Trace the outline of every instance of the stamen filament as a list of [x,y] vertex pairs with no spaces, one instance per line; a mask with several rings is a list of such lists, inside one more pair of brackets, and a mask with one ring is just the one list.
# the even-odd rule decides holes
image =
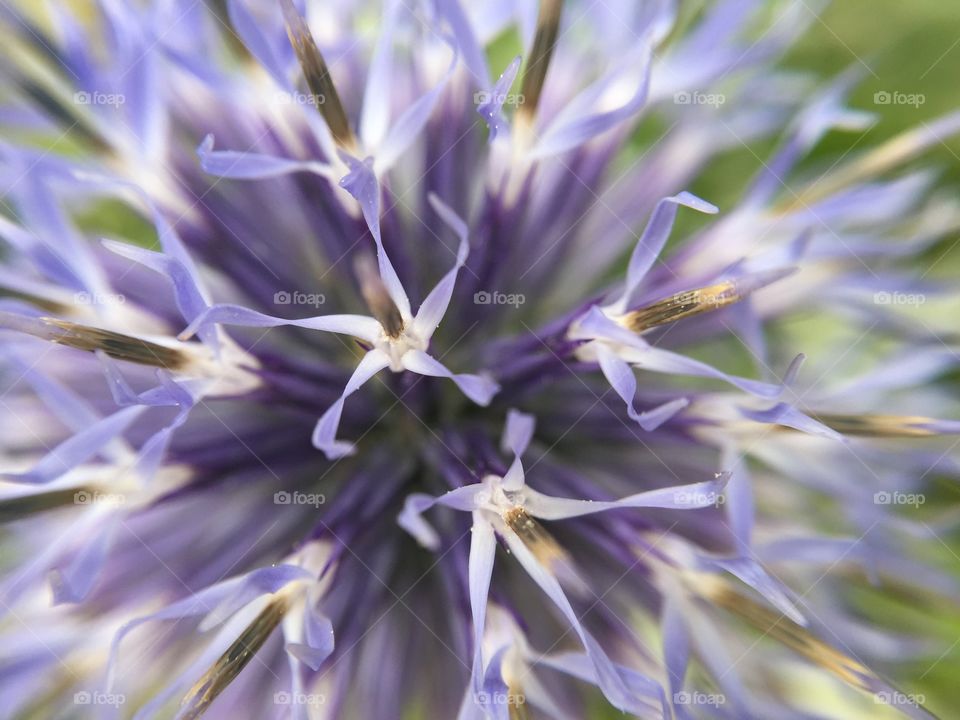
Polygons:
[[920,416],[904,416],[877,414],[854,415],[834,414],[826,414],[815,416],[824,424],[840,433],[853,436],[894,438],[899,437],[928,437],[940,434],[935,428],[937,421],[932,418]]
[[48,317],[30,318],[0,311],[0,327],[23,332],[54,343],[90,352],[101,351],[115,359],[174,370],[182,369],[188,365],[191,359],[186,353],[174,348],[120,333]]
[[524,71],[521,89],[522,101],[517,112],[517,120],[521,125],[532,126],[553,52],[557,41],[563,4],[562,0],[542,0],[540,5],[534,42]]
[[372,314],[380,323],[387,335],[394,339],[399,338],[404,329],[404,322],[399,309],[389,294],[380,275],[375,262],[369,254],[362,254],[357,256],[354,265],[361,292]]
[[304,19],[296,9],[291,0],[278,0],[283,14],[287,35],[301,66],[307,86],[317,100],[315,104],[326,122],[334,138],[342,148],[353,151],[357,144],[355,137],[325,61],[316,44],[315,40]]
[[268,604],[242,633],[186,694],[180,705],[186,711],[180,716],[186,720],[195,720],[203,715],[215,699],[224,691],[256,654],[282,620],[288,608],[288,602],[286,596],[280,596]]
[[622,321],[625,326],[633,332],[640,333],[655,327],[679,320],[719,309],[740,301],[743,297],[732,280],[713,285],[678,293],[627,314]]

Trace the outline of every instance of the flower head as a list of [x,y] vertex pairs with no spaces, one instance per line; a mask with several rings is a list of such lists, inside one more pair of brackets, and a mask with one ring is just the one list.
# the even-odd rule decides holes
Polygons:
[[[230,0],[219,6],[176,0],[128,4],[99,0],[85,13],[72,3],[51,4],[42,21],[21,10],[0,12],[12,59],[2,67],[0,358],[3,382],[0,514],[7,523],[1,692],[13,717],[94,712],[113,717],[472,718],[582,717],[599,703],[639,718],[800,716],[809,711],[789,684],[801,663],[855,706],[886,701],[919,718],[924,702],[887,681],[898,653],[937,657],[930,647],[867,622],[845,599],[869,580],[928,598],[957,596],[956,577],[920,563],[919,538],[940,520],[900,514],[901,497],[923,505],[927,473],[956,474],[944,436],[960,432],[955,403],[932,389],[957,364],[950,338],[903,320],[882,297],[932,298],[939,288],[901,274],[896,264],[960,225],[960,203],[936,193],[929,173],[900,169],[960,126],[955,114],[838,161],[819,178],[798,164],[829,130],[865,128],[873,118],[845,106],[853,72],[817,89],[773,62],[817,14],[807,1],[717,2],[678,30],[677,3],[466,3],[456,0],[368,3]],[[685,189],[728,147],[764,137],[780,142],[735,206],[720,208]],[[806,312],[842,321],[844,348],[808,350],[783,328]],[[26,131],[68,138],[71,151],[37,147]],[[649,123],[666,131],[637,154],[637,131]],[[751,362],[735,369],[724,349],[731,338]],[[491,51],[496,39],[513,33],[520,53]]]

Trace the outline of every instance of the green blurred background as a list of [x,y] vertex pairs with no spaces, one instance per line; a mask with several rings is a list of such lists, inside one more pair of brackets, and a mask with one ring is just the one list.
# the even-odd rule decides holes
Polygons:
[[[826,79],[856,65],[864,77],[849,99],[849,106],[877,114],[877,123],[867,132],[831,132],[801,167],[828,167],[848,150],[853,155],[903,131],[960,108],[960,0],[834,0],[780,63],[786,68],[810,71]],[[907,662],[886,670],[894,685],[905,693],[922,694],[929,709],[945,720],[960,719],[960,600],[931,604],[890,588],[877,592],[859,582],[851,592],[850,609],[895,632],[935,639],[942,656],[937,661]],[[759,166],[757,157],[767,159],[777,144],[775,139],[723,154],[689,189],[723,208],[730,207]],[[905,717],[884,705],[849,703],[849,693],[837,690],[837,682],[823,673],[800,671],[793,694],[811,713],[841,720]],[[914,260],[915,271],[960,287],[960,237],[949,235],[928,252]],[[960,192],[960,137],[950,138],[927,153],[919,164],[941,170],[940,185]],[[960,533],[930,538],[924,559],[960,578]],[[836,342],[835,334],[813,318],[787,339],[792,351],[809,350]],[[932,515],[960,507],[960,491],[954,478],[935,478],[925,510]],[[937,327],[960,331],[960,303],[932,307],[926,319]],[[728,369],[739,364],[749,373],[749,362],[733,343],[724,349],[712,344],[708,356],[716,363],[718,354],[731,356],[717,363]],[[923,95],[923,104],[917,105],[877,105],[874,94],[881,91]],[[680,215],[675,239],[704,221],[691,213]],[[707,3],[701,0],[689,0],[683,6],[684,17],[693,19]],[[595,718],[623,717],[598,703]],[[950,386],[956,397],[960,378],[955,376]]]
[[[811,160],[836,157],[853,147],[867,148],[921,122],[928,121],[960,107],[960,3],[956,0],[834,0],[780,63],[791,69],[809,70],[826,79],[854,65],[864,77],[850,97],[850,106],[877,113],[878,123],[861,138],[862,133],[832,133],[818,147]],[[757,166],[756,158],[746,151],[731,154],[725,161],[731,164],[706,175],[700,182],[702,190],[721,196],[730,195],[730,169],[741,168],[747,177]],[[927,157],[945,170],[944,182],[960,184],[960,138],[954,136]],[[923,105],[876,105],[873,96],[880,91],[924,95]],[[691,0],[684,5],[684,13],[696,14],[706,3],[701,0]]]

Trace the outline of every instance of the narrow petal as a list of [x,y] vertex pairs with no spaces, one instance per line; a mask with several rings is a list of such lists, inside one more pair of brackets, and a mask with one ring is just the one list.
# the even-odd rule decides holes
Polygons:
[[439,12],[449,25],[466,66],[473,77],[474,85],[483,88],[489,87],[490,82],[489,73],[483,44],[475,32],[469,18],[461,6],[459,0],[439,0],[438,5]]
[[227,8],[230,24],[246,47],[280,87],[286,89],[290,87],[286,67],[291,53],[286,42],[278,42],[276,37],[271,38],[263,19],[255,16],[248,8],[246,0],[227,0]]
[[725,373],[709,365],[680,354],[650,346],[646,350],[629,354],[628,359],[641,369],[664,373],[696,376],[719,379],[745,392],[765,398],[773,398],[783,393],[783,386],[750,379]]
[[184,341],[204,327],[215,324],[237,325],[247,327],[267,327],[292,326],[327,332],[350,335],[372,344],[380,338],[381,327],[376,320],[368,316],[344,314],[321,316],[299,319],[287,319],[270,316],[242,306],[229,304],[218,304],[210,307],[195,319],[178,337]]
[[488,405],[493,397],[499,390],[499,385],[490,378],[472,374],[454,374],[441,363],[423,351],[415,350],[410,350],[402,356],[403,366],[409,371],[428,376],[448,378],[454,381],[464,394],[479,405],[484,406]]
[[157,374],[160,385],[140,393],[135,393],[120,371],[115,362],[102,352],[97,352],[98,358],[102,364],[115,401],[120,406],[140,405],[150,407],[176,406],[180,409],[176,416],[166,425],[148,437],[142,446],[137,463],[138,475],[145,481],[152,479],[159,467],[174,432],[185,423],[197,400],[184,386],[176,382],[169,373],[158,369]]
[[410,301],[383,246],[380,225],[380,188],[373,166],[372,158],[361,161],[341,151],[341,157],[349,168],[349,172],[340,181],[340,185],[356,199],[360,206],[364,219],[376,244],[379,272],[388,292],[405,320],[411,317]]
[[645,276],[663,249],[674,223],[678,206],[682,205],[707,214],[714,214],[718,212],[717,207],[687,192],[683,192],[675,196],[665,198],[658,202],[649,221],[632,254],[629,262],[624,292],[617,306],[621,312],[627,309],[631,299]]
[[[173,225],[169,222],[149,194],[138,185],[109,177],[78,171],[74,174],[86,183],[97,185],[117,193],[133,193],[147,208],[156,230],[162,253],[176,262],[171,263],[154,259],[148,261],[149,256],[143,253],[137,254],[130,251],[120,253],[169,277],[173,283],[177,307],[189,323],[198,313],[209,305],[210,299],[193,259]],[[217,348],[216,334],[211,330],[201,334],[201,339],[212,348]]]
[[54,604],[73,604],[82,602],[88,595],[99,577],[120,523],[120,518],[115,512],[105,518],[96,529],[92,538],[88,538],[68,564],[51,570],[50,577]]
[[[642,369],[658,372],[683,375],[690,375],[720,379],[748,393],[768,398],[776,397],[783,392],[783,385],[775,385],[727,374],[709,365],[677,353],[655,347],[609,318],[595,306],[579,319],[572,334],[574,338],[592,338],[607,339],[624,346],[618,350],[618,355],[624,360]],[[791,364],[791,368],[795,368],[795,364]]]
[[636,701],[612,662],[596,641],[584,628],[557,580],[535,557],[520,538],[511,532],[507,532],[504,538],[514,556],[534,581],[560,610],[580,639],[596,673],[597,683],[611,704],[623,711],[627,711]]
[[425,511],[438,504],[459,510],[471,512],[481,506],[487,491],[482,484],[476,483],[454,489],[439,497],[435,497],[421,493],[414,493],[407,496],[402,510],[398,516],[398,524],[409,533],[423,546],[436,551],[440,545],[440,539],[435,530],[421,516]]
[[440,545],[440,539],[433,527],[421,516],[423,512],[436,504],[437,499],[432,496],[421,493],[407,495],[403,508],[397,518],[398,524],[419,542],[424,547],[436,551]]
[[401,3],[391,0],[385,0],[381,12],[381,21],[376,44],[367,74],[359,126],[360,138],[365,148],[377,148],[389,130],[391,102],[394,78],[393,71],[394,64],[393,51],[394,35]]
[[253,571],[244,576],[236,590],[209,608],[198,628],[199,632],[205,632],[223,623],[242,608],[260,596],[274,593],[289,583],[298,580],[312,580],[312,575],[304,568],[293,565],[280,564]]
[[508,411],[506,422],[501,441],[501,449],[505,452],[509,451],[517,456],[521,456],[526,452],[534,433],[536,421],[535,417],[512,408]]
[[790,130],[786,141],[773,158],[764,163],[764,167],[747,192],[744,200],[746,204],[759,206],[768,202],[779,192],[785,189],[784,178],[788,178],[796,163],[810,151],[828,131],[834,128],[864,131],[877,120],[873,114],[846,108],[843,104],[854,83],[862,79],[858,68],[854,68],[854,72],[847,71],[817,95],[810,99]]
[[0,348],[0,352],[5,362],[15,367],[20,377],[27,382],[49,410],[71,430],[78,431],[97,421],[99,417],[95,410],[72,389],[40,370],[14,349],[14,345],[10,343]]
[[690,641],[688,631],[684,617],[684,611],[677,599],[665,595],[661,611],[661,623],[663,638],[663,651],[671,698],[682,691],[690,654]]
[[[650,83],[651,57],[649,47],[644,43],[640,53],[636,53],[626,63],[624,67],[600,81],[600,86],[586,90],[586,98],[575,98],[576,109],[570,112],[564,111],[545,131],[531,152],[533,158],[542,158],[568,152],[605,133],[639,112],[646,102]],[[594,107],[605,105],[604,95],[611,85],[618,85],[633,78],[625,77],[640,72],[633,94],[622,105],[603,112],[595,112]]]
[[510,690],[503,677],[503,663],[504,657],[509,649],[509,645],[503,645],[494,652],[485,669],[477,686],[479,690],[475,692],[475,700],[486,712],[486,716],[492,720],[510,720],[510,716],[516,707],[502,701],[497,703],[491,702],[493,698],[507,698]]
[[517,56],[507,67],[500,76],[491,91],[481,91],[477,93],[477,97],[480,101],[477,106],[477,112],[485,121],[489,129],[489,142],[493,142],[500,133],[509,129],[508,123],[503,114],[502,109],[512,86],[521,63],[521,57]]
[[[641,718],[649,718],[659,720],[670,717],[667,699],[661,685],[653,679],[641,673],[619,664],[614,664],[615,669],[633,696],[632,702],[626,711]],[[536,658],[536,664],[551,668],[588,683],[598,684],[598,676],[589,656],[583,653],[566,652],[544,655]],[[557,717],[566,717],[564,714]]]
[[[194,279],[179,260],[161,252],[153,251],[127,243],[113,241],[104,239],[101,243],[111,252],[134,261],[166,277],[171,283],[177,308],[186,322],[192,322],[208,308],[207,304],[195,285]],[[212,337],[212,328],[206,328],[199,334],[206,341]]]
[[806,433],[842,442],[848,442],[847,438],[829,427],[803,413],[787,403],[781,402],[766,410],[756,410],[744,408],[739,409],[740,414],[757,422],[780,425],[796,429]]
[[[275,592],[294,580],[311,578],[310,574],[302,568],[290,565],[279,565],[255,570],[245,575],[229,579],[207,587],[154,613],[130,620],[118,629],[113,638],[108,664],[106,685],[108,689],[113,689],[120,645],[127,634],[144,623],[165,620],[180,620],[191,617],[207,616],[216,608],[237,610],[260,595]],[[208,623],[207,627],[222,623],[227,617],[220,614],[217,623]],[[239,604],[238,599],[247,601]]]
[[504,491],[509,492],[516,492],[522,489],[525,483],[525,476],[520,457],[517,455],[506,473],[503,477],[502,484]]
[[122,409],[100,420],[63,441],[43,457],[31,470],[20,473],[4,473],[2,477],[13,482],[31,484],[45,484],[53,481],[95,456],[105,445],[122,434],[146,409],[142,405]]
[[332,653],[334,649],[334,633],[331,620],[321,613],[316,603],[307,598],[302,613],[289,613],[284,619],[285,650],[315,672]]
[[596,501],[554,497],[542,494],[528,487],[524,491],[524,506],[531,515],[548,520],[566,519],[616,509],[653,507],[667,509],[695,509],[716,505],[727,480],[726,474],[721,474],[716,480],[652,490],[636,494],[614,501]]
[[484,666],[482,649],[488,597],[496,548],[496,542],[493,529],[489,522],[485,520],[479,512],[474,511],[468,569],[468,577],[471,611],[474,634],[474,657],[472,671],[472,684],[476,695],[483,691],[483,682]]
[[365,355],[356,368],[339,399],[325,412],[318,422],[313,433],[312,440],[313,446],[324,452],[328,459],[335,459],[354,453],[354,446],[348,442],[336,440],[336,435],[346,397],[354,392],[378,372],[390,365],[390,358],[380,350],[372,350]]
[[680,398],[665,403],[649,411],[638,413],[633,406],[633,399],[636,393],[636,381],[633,370],[629,364],[622,360],[611,350],[598,344],[597,355],[601,369],[611,386],[624,401],[626,405],[629,417],[640,425],[644,430],[652,431],[689,404],[688,399]]
[[39,236],[10,221],[4,216],[0,214],[0,237],[2,237],[25,256],[30,258],[39,271],[48,279],[66,288],[78,290],[86,290],[86,283],[77,271],[61,253]]
[[431,338],[447,310],[454,288],[457,276],[466,261],[469,251],[468,231],[465,222],[450,208],[431,192],[428,197],[430,204],[437,213],[456,234],[459,240],[455,264],[431,291],[418,310],[413,326],[417,335],[426,340]]
[[703,563],[706,567],[716,567],[730,572],[759,593],[788,618],[799,625],[805,626],[807,622],[802,613],[791,600],[782,584],[776,580],[756,561],[750,558],[742,557],[727,559],[704,558]]
[[754,505],[752,483],[745,457],[739,455],[735,446],[731,445],[724,449],[722,456],[722,466],[730,469],[730,479],[726,489],[726,497],[725,510],[734,537],[737,542],[740,553],[745,553],[750,551],[754,520]]
[[411,103],[392,125],[381,145],[376,150],[374,165],[375,171],[378,177],[391,168],[398,159],[412,144],[424,128],[444,90],[453,74],[459,58],[458,49],[451,44],[452,56],[449,66],[441,80],[431,89]]
[[301,161],[258,153],[234,151],[213,151],[214,136],[209,133],[197,149],[201,167],[205,172],[217,177],[240,179],[256,179],[271,178],[298,172],[311,172],[333,180],[336,176],[330,165],[316,161]]

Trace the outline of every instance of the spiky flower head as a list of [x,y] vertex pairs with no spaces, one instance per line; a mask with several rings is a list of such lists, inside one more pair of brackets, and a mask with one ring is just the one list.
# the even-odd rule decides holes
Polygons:
[[[873,118],[844,104],[854,72],[818,88],[774,63],[817,14],[816,2],[720,0],[677,30],[677,2],[279,2],[163,0],[139,2],[48,3],[43,12],[3,10],[2,295],[4,576],[1,587],[3,712],[9,717],[583,718],[605,705],[633,717],[806,717],[819,709],[797,691],[805,672],[853,706],[925,715],[920,698],[888,683],[898,658],[936,656],[935,647],[868,624],[849,596],[871,584],[925,599],[958,594],[955,578],[918,562],[936,529],[902,511],[905,497],[921,502],[930,473],[949,473],[955,406],[934,383],[956,364],[952,338],[891,311],[906,298],[932,298],[936,288],[897,266],[960,225],[960,205],[936,191],[930,172],[900,168],[960,127],[956,114],[838,160],[824,172],[797,165],[829,130],[866,128]],[[725,150],[767,137],[778,143],[736,205],[720,209],[686,189]],[[839,319],[835,345],[813,344],[807,368],[791,323],[810,316]],[[730,347],[752,362],[735,373]]]

